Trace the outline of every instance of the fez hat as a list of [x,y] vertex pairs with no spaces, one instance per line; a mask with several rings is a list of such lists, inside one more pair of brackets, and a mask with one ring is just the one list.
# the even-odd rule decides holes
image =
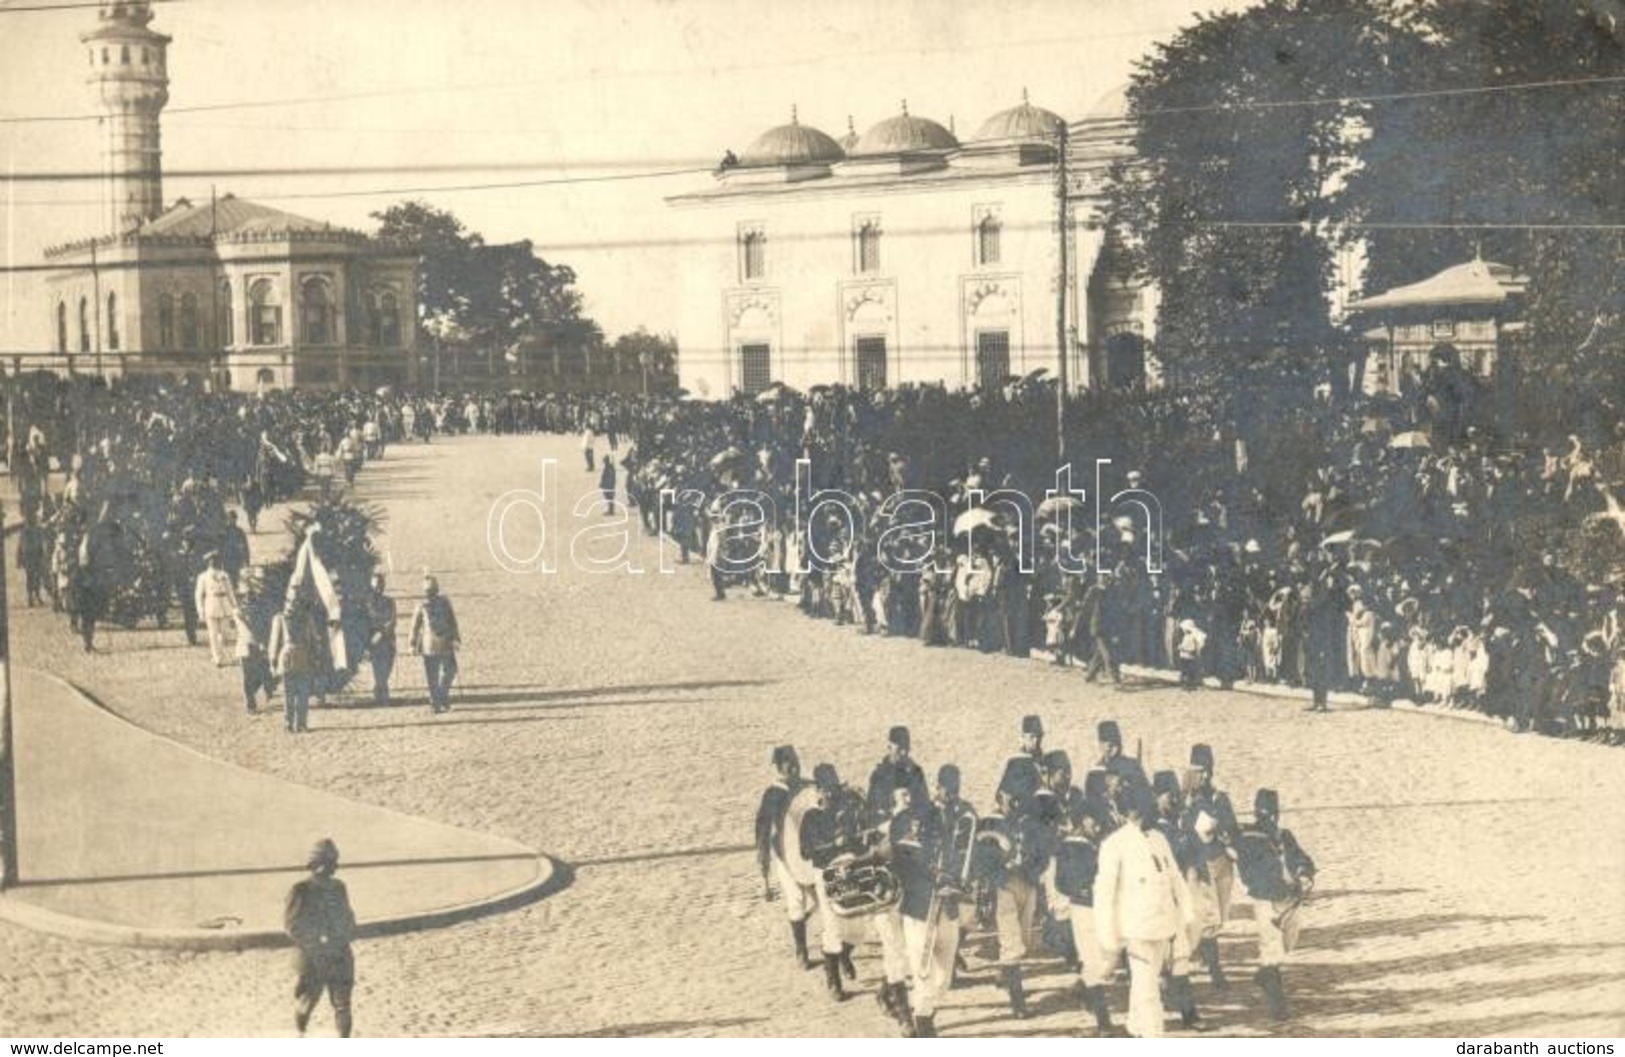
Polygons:
[[898,725],[892,727],[888,734],[888,743],[899,748],[906,750],[910,749],[910,733],[906,726]]
[[1058,749],[1047,752],[1042,759],[1042,766],[1045,771],[1054,772],[1063,770],[1070,774],[1072,770],[1072,763],[1067,752]]
[[437,579],[431,575],[426,575],[423,580],[423,590],[426,595],[437,594],[439,587]]
[[1097,724],[1097,738],[1099,742],[1104,743],[1121,744],[1122,738],[1120,728],[1115,720],[1103,720]]
[[1214,767],[1214,755],[1211,746],[1204,743],[1199,743],[1192,746],[1189,761],[1192,766],[1211,771]]
[[961,787],[961,773],[958,766],[950,763],[942,765],[939,769],[937,777],[937,784],[953,795],[957,796]]
[[1103,800],[1106,788],[1106,772],[1099,769],[1093,769],[1086,773],[1083,788],[1086,797],[1095,800]]
[[1257,791],[1255,798],[1255,814],[1266,814],[1273,816],[1279,816],[1279,799],[1277,791],[1267,788],[1262,788]]
[[1021,731],[1024,735],[1029,734],[1036,735],[1041,737],[1044,733],[1042,722],[1040,717],[1036,715],[1028,715],[1023,717],[1021,724]]
[[1170,794],[1178,797],[1180,791],[1178,777],[1175,772],[1168,770],[1155,772],[1152,782],[1153,792],[1157,795]]
[[833,789],[839,785],[839,780],[837,772],[834,766],[826,762],[817,764],[814,769],[813,776],[815,784],[820,787]]
[[329,838],[323,838],[313,846],[307,860],[307,867],[313,869],[322,866],[336,866],[339,859],[339,853],[335,843]]
[[798,757],[793,747],[789,745],[781,745],[774,748],[772,752],[772,764],[776,769],[793,762],[798,763]]

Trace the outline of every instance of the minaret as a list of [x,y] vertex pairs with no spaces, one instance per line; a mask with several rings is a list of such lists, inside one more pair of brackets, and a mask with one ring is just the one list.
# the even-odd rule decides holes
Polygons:
[[160,112],[168,100],[166,50],[170,38],[147,28],[153,16],[149,0],[100,3],[98,28],[79,37],[86,47],[91,68],[89,83],[97,89],[101,112],[98,124],[101,133],[106,227],[111,232],[125,232],[163,213],[160,131]]

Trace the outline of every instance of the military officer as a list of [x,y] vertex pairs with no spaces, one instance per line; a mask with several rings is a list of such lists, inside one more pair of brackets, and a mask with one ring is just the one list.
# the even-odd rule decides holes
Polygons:
[[801,883],[792,874],[785,858],[785,822],[790,803],[801,788],[799,760],[793,746],[781,745],[773,750],[771,762],[775,772],[775,780],[763,792],[756,817],[755,838],[758,864],[767,898],[772,898],[775,883],[784,902],[798,963],[807,968],[815,966],[809,956],[807,938],[807,920],[816,907],[816,894],[813,886]]
[[1040,716],[1027,714],[1021,721],[1021,750],[1008,758],[997,791],[1008,793],[1018,802],[1027,804],[1044,784],[1042,764],[1044,754],[1042,745],[1044,732]]
[[[1228,986],[1220,961],[1217,934],[1229,917],[1234,881],[1234,866],[1228,850],[1234,843],[1239,828],[1229,796],[1216,788],[1213,780],[1214,754],[1210,745],[1199,743],[1192,746],[1186,786],[1186,805],[1182,825],[1193,860],[1187,865],[1187,879],[1202,887],[1192,889],[1199,904],[1211,895],[1204,921],[1196,949],[1216,989],[1225,990]],[[1197,823],[1205,815],[1211,822],[1200,828]]]
[[891,728],[888,735],[887,753],[871,772],[867,800],[871,825],[878,824],[892,815],[894,804],[893,792],[899,788],[907,788],[911,794],[911,804],[923,808],[930,800],[923,770],[911,757],[911,736],[907,727],[899,725]]
[[1254,901],[1260,948],[1260,967],[1254,978],[1265,994],[1270,1017],[1278,1022],[1289,1017],[1281,970],[1287,954],[1295,947],[1299,929],[1298,910],[1313,888],[1316,870],[1313,861],[1301,848],[1291,831],[1279,826],[1280,801],[1275,789],[1261,788],[1255,796],[1254,823],[1241,829],[1236,842],[1237,871],[1249,897]]
[[231,576],[224,570],[219,551],[211,551],[204,556],[205,568],[197,575],[194,590],[194,603],[196,611],[205,621],[212,660],[217,668],[226,663],[226,648],[227,629],[233,626],[238,606]]
[[[871,915],[875,935],[880,944],[884,982],[876,997],[882,1009],[896,1019],[906,1034],[912,1034],[914,1027],[909,985],[912,967],[903,930],[902,910],[900,903]],[[916,799],[910,783],[903,783],[893,787],[891,809],[879,823],[885,836],[883,855],[894,860],[900,844],[908,849],[905,853],[915,857],[916,865],[925,859],[926,832],[929,821],[929,801]],[[871,798],[875,788],[871,783]]]
[[1079,799],[1071,803],[1046,881],[1060,897],[1054,905],[1061,907],[1071,931],[1078,960],[1085,1007],[1095,1019],[1097,1037],[1116,1037],[1122,1033],[1111,1021],[1106,992],[1114,974],[1116,962],[1115,952],[1108,952],[1098,943],[1094,917],[1094,890],[1099,862],[1099,844],[1104,827],[1101,804]]
[[1171,848],[1160,832],[1150,825],[1154,808],[1144,792],[1126,784],[1118,790],[1116,809],[1127,821],[1102,842],[1094,894],[1094,910],[1097,942],[1107,953],[1127,948],[1131,982],[1127,1028],[1134,1037],[1161,1037],[1163,1029],[1160,984],[1163,971],[1171,956],[1175,937],[1186,927],[1189,912],[1188,897]]

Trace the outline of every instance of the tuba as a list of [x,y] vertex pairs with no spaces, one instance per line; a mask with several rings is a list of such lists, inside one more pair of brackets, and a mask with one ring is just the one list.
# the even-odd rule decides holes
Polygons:
[[832,865],[823,872],[825,892],[832,912],[839,917],[853,917],[881,913],[897,905],[901,897],[901,885],[896,875],[886,863],[871,859],[855,859]]

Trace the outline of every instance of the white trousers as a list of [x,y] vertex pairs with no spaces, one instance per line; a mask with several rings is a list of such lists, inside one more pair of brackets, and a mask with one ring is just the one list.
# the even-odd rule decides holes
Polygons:
[[209,645],[213,662],[218,666],[232,654],[226,642],[233,623],[231,616],[210,616],[206,622]]
[[914,979],[910,995],[914,1012],[920,1016],[932,1016],[942,995],[952,986],[954,974],[954,958],[958,945],[960,928],[957,918],[938,911],[934,936],[928,921],[904,916],[901,923],[909,967]]
[[872,916],[876,936],[880,943],[885,981],[889,984],[908,983],[911,975],[910,965],[903,933],[902,916],[896,907]]
[[775,854],[771,859],[774,879],[781,894],[781,898],[789,921],[793,923],[808,920],[819,902],[813,886],[800,884],[792,876],[788,866]]
[[1141,1038],[1162,1037],[1164,1032],[1164,1014],[1160,988],[1163,969],[1169,958],[1172,944],[1169,940],[1146,940],[1128,939],[1126,943],[1130,967],[1130,986],[1129,1005],[1126,1027],[1131,1035]]
[[1099,945],[1096,932],[1093,907],[1069,904],[1068,913],[1072,933],[1080,964],[1080,980],[1085,987],[1102,987],[1110,984],[1116,973],[1116,953],[1107,951]]

